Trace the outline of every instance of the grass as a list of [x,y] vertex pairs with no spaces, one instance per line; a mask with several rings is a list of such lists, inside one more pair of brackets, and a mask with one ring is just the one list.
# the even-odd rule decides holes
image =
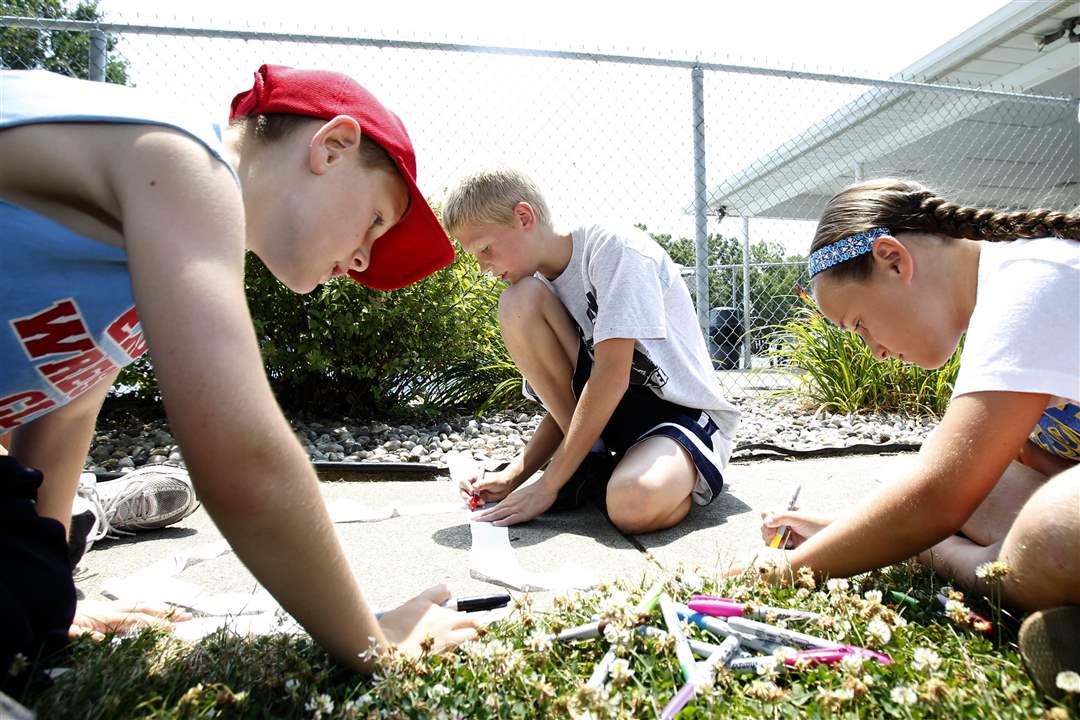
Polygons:
[[[623,658],[608,693],[590,693],[584,685],[608,644],[600,640],[552,644],[544,634],[591,620],[595,613],[609,619],[611,628],[628,628],[630,609],[645,589],[614,583],[589,592],[557,597],[550,612],[533,610],[527,597],[518,600],[511,618],[490,628],[481,639],[440,656],[414,660],[391,656],[383,660],[378,674],[367,679],[343,673],[309,639],[283,636],[237,637],[224,630],[194,645],[185,645],[155,630],[110,641],[78,640],[66,665],[72,669],[49,686],[31,688],[23,698],[43,718],[207,718],[211,717],[298,718],[535,718],[543,717],[654,718],[682,681],[672,644],[630,632],[612,632]],[[678,571],[666,579],[668,590],[678,601],[695,592],[712,592],[763,604],[800,607],[824,613],[828,621],[808,631],[891,654],[893,665],[861,664],[757,676],[720,672],[712,688],[699,694],[679,716],[683,720],[712,717],[749,718],[844,717],[877,718],[1075,718],[1079,706],[1041,700],[1024,672],[1015,645],[1015,620],[991,606],[974,606],[996,621],[993,637],[976,634],[968,625],[928,614],[937,583],[930,572],[913,564],[903,564],[853,579],[816,587],[803,576],[801,587],[766,587],[749,575],[722,582],[700,571]],[[920,601],[918,609],[891,603],[888,590],[903,590]],[[657,609],[650,623],[664,627]]]

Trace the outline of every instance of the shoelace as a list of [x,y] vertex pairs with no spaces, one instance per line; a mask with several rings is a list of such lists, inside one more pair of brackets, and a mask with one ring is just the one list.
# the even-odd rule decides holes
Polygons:
[[[99,500],[106,515],[107,523],[109,517],[114,516],[113,521],[122,523],[137,518],[149,515],[151,508],[149,499],[146,494],[142,492],[143,487],[140,483],[128,482],[126,486],[120,491],[103,501]],[[109,521],[109,531],[121,535],[134,535],[134,533],[116,528]],[[125,517],[119,517],[119,510],[127,502]]]
[[[121,535],[131,535],[135,533],[114,528],[109,519],[110,513],[117,504],[117,497],[110,498],[107,503],[101,499],[95,486],[79,487],[79,494],[93,506],[98,521],[95,527],[91,529],[90,540],[95,542],[105,537],[117,538]],[[123,493],[117,495],[122,497],[128,490]]]

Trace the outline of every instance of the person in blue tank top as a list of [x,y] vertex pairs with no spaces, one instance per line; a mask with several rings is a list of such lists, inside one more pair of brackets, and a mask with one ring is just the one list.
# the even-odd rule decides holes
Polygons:
[[[475,622],[439,605],[450,596],[445,586],[434,587],[377,620],[363,598],[321,500],[314,471],[270,391],[245,300],[243,278],[244,251],[250,248],[289,289],[305,294],[332,277],[346,274],[374,289],[398,289],[451,263],[453,247],[417,187],[414,149],[402,122],[354,80],[340,73],[265,65],[256,72],[254,86],[234,97],[228,127],[223,129],[143,90],[83,81],[39,71],[0,71],[0,235],[4,249],[0,275],[0,433],[10,433],[10,456],[0,458],[0,671],[5,672],[17,653],[29,657],[63,648],[77,612],[66,541],[73,499],[102,401],[120,368],[149,350],[167,413],[201,501],[235,551],[256,577],[332,656],[351,670],[369,671],[371,643],[419,655],[429,635],[437,650],[476,636]],[[78,620],[82,627],[109,624],[90,613]],[[311,593],[311,587],[333,587],[333,593]]]

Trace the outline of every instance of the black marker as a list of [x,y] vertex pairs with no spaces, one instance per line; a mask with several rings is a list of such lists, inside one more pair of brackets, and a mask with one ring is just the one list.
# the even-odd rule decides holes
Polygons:
[[506,606],[510,602],[511,598],[510,594],[503,593],[492,595],[467,597],[465,598],[452,598],[443,603],[443,606],[452,609],[463,612],[472,612],[489,610]]
[[[511,601],[511,595],[503,593],[493,595],[462,598],[452,598],[443,603],[441,606],[463,612],[472,612],[488,610],[505,606]],[[394,608],[380,608],[373,611],[377,620]]]

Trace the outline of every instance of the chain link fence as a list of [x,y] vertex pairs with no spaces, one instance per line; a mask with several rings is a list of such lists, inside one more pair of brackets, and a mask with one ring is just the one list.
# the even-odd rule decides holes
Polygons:
[[922,181],[960,202],[1013,209],[1043,206],[1067,210],[1080,204],[1080,131],[1077,99],[682,60],[579,52],[529,50],[364,38],[344,31],[332,37],[216,27],[209,21],[196,28],[115,22],[0,17],[0,64],[7,67],[44,67],[73,75],[152,88],[184,99],[194,108],[224,120],[232,95],[251,84],[253,71],[262,63],[331,68],[354,76],[403,117],[417,149],[420,185],[437,205],[458,175],[483,164],[508,163],[529,172],[544,189],[559,225],[599,221],[638,224],[663,242],[684,271],[725,389],[734,394],[775,387],[791,380],[769,362],[769,330],[795,312],[795,284],[806,284],[804,262],[816,218],[828,198],[845,184],[878,175],[902,175]]

